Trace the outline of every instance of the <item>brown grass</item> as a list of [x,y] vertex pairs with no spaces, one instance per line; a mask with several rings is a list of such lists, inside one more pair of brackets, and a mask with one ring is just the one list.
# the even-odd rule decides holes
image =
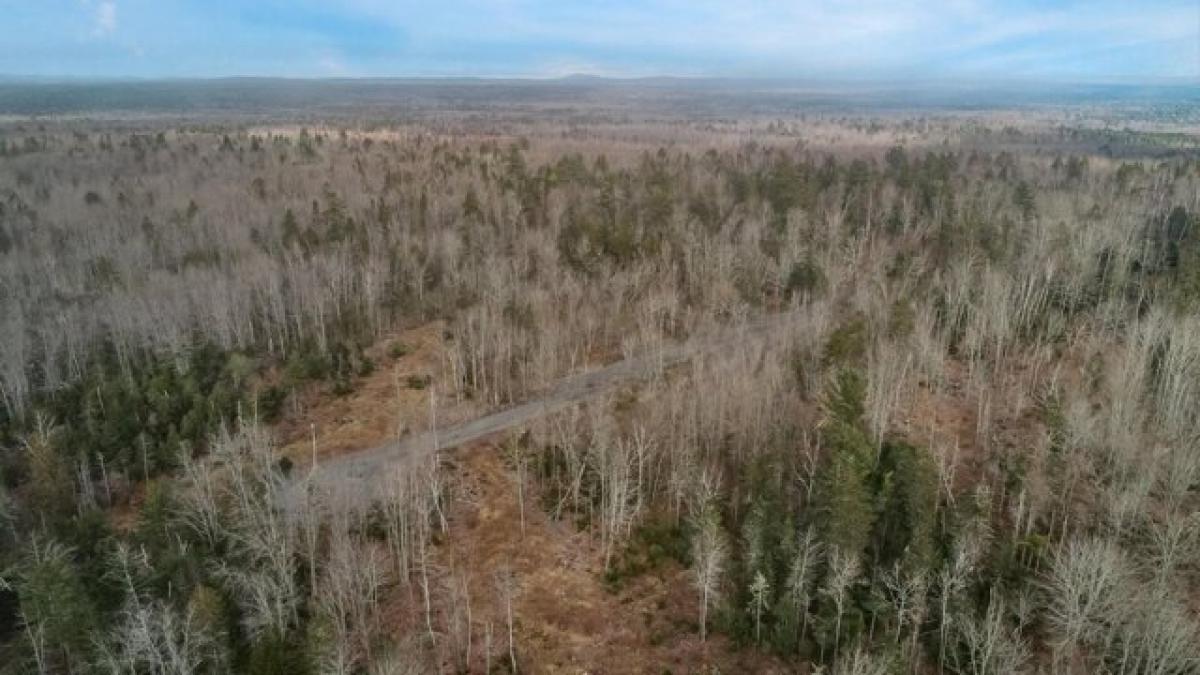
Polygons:
[[[304,466],[311,460],[313,436],[315,431],[318,458],[333,457],[377,446],[401,435],[428,429],[430,422],[430,396],[436,396],[436,412],[438,425],[462,421],[480,413],[481,407],[466,399],[456,400],[451,393],[453,387],[443,366],[445,362],[444,322],[436,321],[388,336],[366,350],[366,355],[374,361],[375,369],[371,374],[356,381],[353,392],[337,398],[327,393],[328,385],[323,383],[309,385],[296,393],[297,400],[277,427],[283,455]],[[390,346],[398,342],[406,346],[409,352],[397,358],[389,354]],[[409,383],[410,378],[430,378],[429,386],[414,389]]]

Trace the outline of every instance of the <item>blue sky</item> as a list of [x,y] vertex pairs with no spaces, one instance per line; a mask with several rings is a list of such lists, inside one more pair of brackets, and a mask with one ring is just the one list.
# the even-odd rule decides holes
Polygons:
[[1200,0],[737,0],[578,0],[341,0],[0,0],[0,74],[79,77],[334,76],[419,76],[550,77],[576,73],[612,76],[745,76],[826,79],[987,78],[1092,81],[1145,81],[1200,77]]

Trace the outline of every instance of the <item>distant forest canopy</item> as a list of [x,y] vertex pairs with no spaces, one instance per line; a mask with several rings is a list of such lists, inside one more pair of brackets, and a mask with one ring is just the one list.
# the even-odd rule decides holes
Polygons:
[[[784,311],[799,317],[784,343],[752,352],[732,347],[589,418],[565,416],[560,431],[535,430],[508,449],[520,482],[548,496],[540,507],[597,538],[612,591],[658,565],[682,565],[696,584],[696,613],[680,624],[789,664],[822,663],[848,673],[944,667],[951,672],[1194,672],[1200,451],[1192,413],[1200,402],[1200,142],[1187,95],[1174,90],[1149,108],[1076,106],[1025,111],[953,109],[794,113],[790,94],[743,98],[732,84],[709,96],[659,83],[383,84],[231,81],[92,85],[0,85],[0,112],[78,113],[78,117],[0,120],[0,575],[0,672],[362,672],[387,658],[420,673],[436,662],[481,667],[476,626],[435,611],[427,577],[453,498],[437,490],[438,464],[415,461],[386,497],[342,511],[314,496],[294,513],[280,506],[291,465],[279,461],[266,428],[284,417],[304,387],[344,397],[378,366],[369,349],[399,329],[444,321],[443,396],[493,409],[530,398],[561,377],[596,363]],[[379,598],[401,588],[422,619],[412,641],[388,640]],[[919,402],[948,407],[966,400],[964,448],[939,443],[942,419],[917,423]],[[265,118],[256,108],[303,106],[310,95],[339,112],[326,119]],[[238,107],[229,117],[155,118],[149,110],[181,111],[193,100]],[[389,123],[381,111],[416,87],[410,106]],[[694,116],[672,114],[703,99]]]
[[1079,84],[1059,82],[976,82],[928,80],[909,83],[770,78],[609,78],[586,76],[536,79],[419,78],[339,79],[236,78],[159,80],[113,79],[105,80],[0,77],[0,115],[35,116],[136,114],[292,120],[387,120],[416,115],[429,122],[443,116],[565,113],[577,118],[614,114],[627,116],[666,115],[678,120],[727,119],[768,116],[793,116],[797,112],[858,115],[935,114],[946,112],[1056,109],[1116,122],[1137,122],[1152,119],[1195,124],[1200,97],[1194,83],[1126,84]]

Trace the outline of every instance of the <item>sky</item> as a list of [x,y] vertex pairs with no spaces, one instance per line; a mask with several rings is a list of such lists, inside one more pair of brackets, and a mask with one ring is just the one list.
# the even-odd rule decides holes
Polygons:
[[1200,81],[1200,0],[724,0],[324,0],[0,0],[0,74],[48,77],[215,77],[240,76],[333,77],[555,77],[576,74],[622,77],[664,76],[823,79],[1000,79],[1098,82]]

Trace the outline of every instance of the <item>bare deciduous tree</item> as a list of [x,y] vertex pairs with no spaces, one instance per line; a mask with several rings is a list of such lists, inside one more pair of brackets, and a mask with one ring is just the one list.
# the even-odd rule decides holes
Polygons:
[[1129,573],[1122,552],[1111,542],[1093,539],[1078,539],[1063,544],[1055,554],[1047,574],[1047,587],[1050,594],[1046,616],[1058,637],[1055,652],[1059,663],[1081,644],[1098,642],[1106,626],[1130,599],[1123,597]]
[[721,582],[725,567],[728,549],[724,532],[720,522],[719,514],[709,498],[704,498],[704,502],[698,505],[694,518],[696,531],[693,538],[692,549],[694,583],[699,594],[699,624],[701,641],[705,641],[709,607],[718,596]]
[[1003,601],[993,597],[982,617],[963,617],[956,627],[956,631],[966,650],[965,663],[961,663],[960,669],[973,675],[1004,675],[1024,672],[1031,658],[1030,650],[1014,627],[1009,626],[1006,620]]

